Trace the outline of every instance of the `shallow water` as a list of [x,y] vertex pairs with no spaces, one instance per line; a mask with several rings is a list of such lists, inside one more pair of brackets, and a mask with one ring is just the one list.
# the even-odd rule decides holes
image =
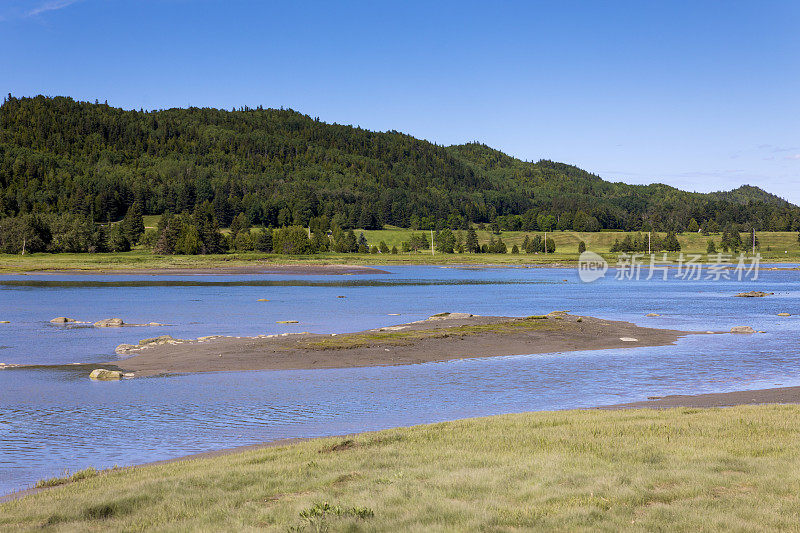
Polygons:
[[[92,383],[82,370],[0,370],[0,493],[29,486],[36,480],[89,466],[127,465],[281,438],[330,435],[498,413],[581,407],[645,399],[649,395],[727,391],[782,385],[800,385],[800,334],[797,317],[779,318],[777,312],[800,313],[800,284],[797,271],[762,271],[759,282],[669,280],[579,282],[574,269],[388,267],[391,273],[350,276],[67,276],[0,276],[0,319],[12,322],[0,325],[0,362],[58,364],[115,360],[114,346],[162,334],[186,338],[217,334],[241,336],[291,331],[346,332],[421,319],[441,311],[462,311],[485,315],[528,315],[560,310],[652,326],[691,330],[727,330],[734,325],[749,325],[768,332],[753,336],[716,335],[687,337],[674,346],[476,359],[397,367],[200,374]],[[119,316],[129,323],[162,322],[172,326],[149,328],[98,328],[49,324],[56,315],[90,321]],[[737,292],[753,289],[775,291],[775,296],[751,299],[731,298]],[[300,324],[280,325],[276,320],[299,319]],[[650,311],[662,314],[661,318],[644,318]]]

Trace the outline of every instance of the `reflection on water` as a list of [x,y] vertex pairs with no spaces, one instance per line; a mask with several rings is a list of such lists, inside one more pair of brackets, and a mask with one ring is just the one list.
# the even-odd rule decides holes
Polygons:
[[[700,336],[684,338],[675,346],[467,360],[399,367],[203,374],[94,383],[81,370],[0,370],[0,494],[69,469],[131,464],[286,437],[329,435],[497,413],[590,406],[636,400],[652,395],[717,391],[800,384],[797,319],[775,317],[778,312],[798,313],[799,287],[794,272],[764,272],[759,283],[658,281],[579,283],[571,269],[502,269],[462,270],[431,267],[392,267],[392,273],[345,281],[329,275],[292,280],[287,276],[205,277],[199,285],[183,277],[139,277],[32,276],[0,278],[0,319],[12,322],[0,326],[1,362],[38,363],[95,362],[109,360],[116,345],[163,333],[183,338],[211,334],[247,335],[291,331],[351,331],[423,318],[440,311],[468,311],[478,314],[531,315],[567,308],[574,313],[632,320],[638,324],[696,330],[726,330],[735,325],[751,325],[768,333],[755,336]],[[57,315],[89,320],[120,316],[128,322],[163,322],[175,325],[162,328],[64,328],[47,322]],[[734,299],[732,294],[753,288],[777,292],[772,298]],[[275,324],[280,319],[299,319],[297,327]],[[643,318],[649,312],[661,313],[661,319]]]

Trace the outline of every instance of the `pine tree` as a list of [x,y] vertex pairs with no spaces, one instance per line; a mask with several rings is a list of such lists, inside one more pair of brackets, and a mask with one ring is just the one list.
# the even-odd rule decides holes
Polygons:
[[134,202],[128,210],[122,222],[122,232],[129,243],[131,245],[138,243],[145,230],[143,216],[141,207],[138,202]]
[[[470,253],[479,253],[480,251],[477,234],[474,228],[470,227],[467,232],[465,243],[466,251]],[[800,235],[798,238],[800,243]]]

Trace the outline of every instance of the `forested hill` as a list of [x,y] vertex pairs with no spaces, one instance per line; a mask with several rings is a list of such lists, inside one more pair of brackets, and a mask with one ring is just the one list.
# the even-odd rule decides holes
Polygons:
[[734,223],[754,226],[758,229],[799,229],[800,209],[755,187],[744,187],[726,193],[687,193],[665,185],[638,186],[609,182],[576,167],[550,161],[524,162],[478,143],[444,147],[394,131],[383,133],[323,122],[290,110],[244,108],[232,111],[194,108],[153,111],[128,111],[97,103],[78,102],[66,97],[13,98],[10,94],[0,109],[0,218],[27,213],[68,213],[89,215],[99,222],[119,220],[135,201],[146,214],[181,213],[208,202],[223,226],[243,211],[252,223],[270,226],[307,225],[313,216],[327,215],[342,227],[377,227],[383,224],[418,227],[443,225],[462,227],[469,222],[496,222],[509,229],[537,229],[537,222],[552,220],[562,229],[682,229],[696,222],[721,227]]

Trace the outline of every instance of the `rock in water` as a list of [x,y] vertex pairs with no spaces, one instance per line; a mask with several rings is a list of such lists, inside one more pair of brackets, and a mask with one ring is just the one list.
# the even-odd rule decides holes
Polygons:
[[105,369],[94,369],[90,374],[90,379],[97,380],[118,380],[122,378],[122,372]]
[[0,324],[9,324],[10,322],[11,321],[4,320],[0,320]]
[[430,316],[427,320],[432,321],[438,320],[459,319],[464,319],[473,317],[473,315],[468,313],[455,313],[446,312],[440,313]]
[[748,292],[745,292],[734,295],[737,297],[751,298],[756,297],[764,297],[770,295],[774,295],[774,293],[768,293],[761,291],[752,291]]
[[755,333],[755,331],[752,327],[748,326],[736,326],[731,329],[731,333],[740,334],[751,334]]
[[76,320],[71,318],[65,317],[57,317],[55,318],[50,320],[51,323],[57,324],[72,323],[76,322]]
[[123,355],[127,354],[132,350],[139,348],[139,346],[130,344],[122,344],[118,346],[117,346],[115,350],[115,353],[119,355]]
[[106,319],[98,321],[93,324],[96,327],[120,327],[124,325],[123,319],[117,318],[109,318],[111,319]]
[[282,324],[296,324],[299,322],[296,320],[281,320],[283,321],[278,321],[275,323]]
[[648,314],[644,316],[648,317],[659,317],[662,315],[655,313],[648,313]]
[[781,312],[783,313],[778,313],[777,316],[782,317],[789,317],[792,315],[789,313]]
[[158,337],[153,338],[143,339],[139,341],[139,346],[156,345],[166,344],[169,343],[176,342],[176,339],[169,335],[163,335]]

